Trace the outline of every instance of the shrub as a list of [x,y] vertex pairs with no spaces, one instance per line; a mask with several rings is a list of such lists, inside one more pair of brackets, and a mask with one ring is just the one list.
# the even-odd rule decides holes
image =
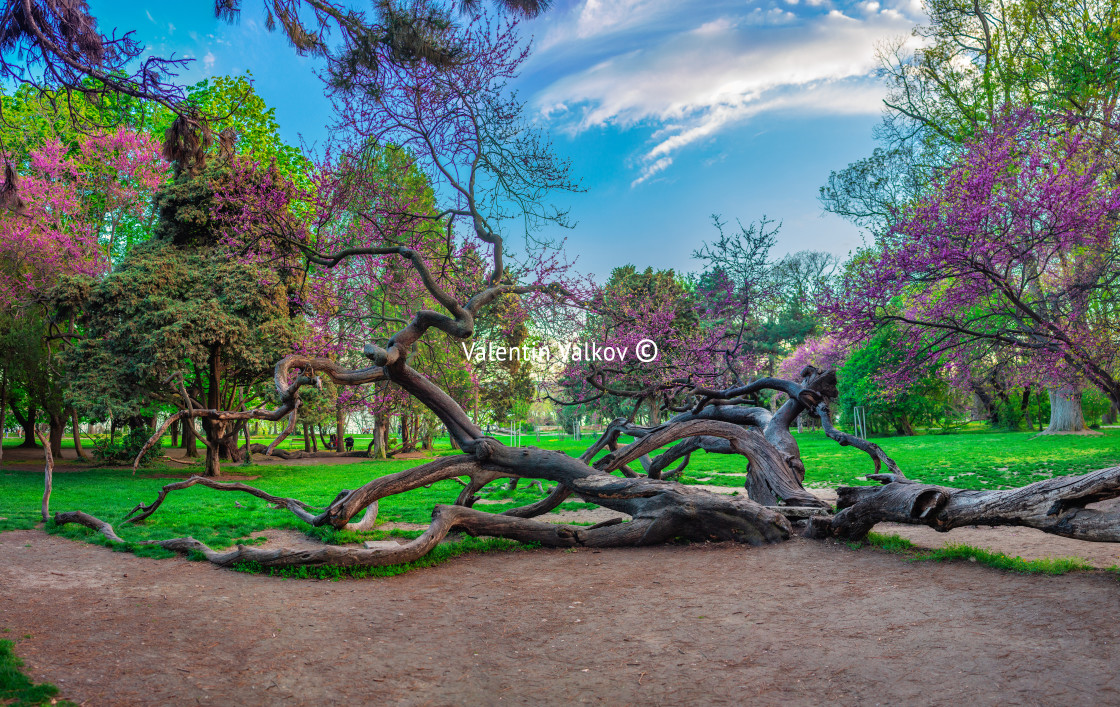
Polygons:
[[[100,463],[131,464],[151,435],[151,431],[141,427],[132,429],[118,441],[111,441],[107,437],[94,442],[92,453],[95,460]],[[159,445],[153,445],[144,455],[140,462],[141,465],[149,465],[159,455],[161,450]]]

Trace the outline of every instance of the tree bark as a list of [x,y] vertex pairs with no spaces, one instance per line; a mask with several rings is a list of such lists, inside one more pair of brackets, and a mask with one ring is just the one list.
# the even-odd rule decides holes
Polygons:
[[179,444],[179,432],[182,421],[176,421],[170,426],[169,431],[171,438],[171,448],[178,448]]
[[39,448],[34,439],[36,435],[35,428],[35,423],[38,413],[36,405],[31,401],[28,406],[28,413],[26,417],[22,415],[12,400],[10,402],[9,407],[23,431],[24,441],[18,446],[21,448]]
[[197,458],[199,454],[197,443],[197,434],[195,428],[193,419],[185,419],[181,421],[182,427],[182,445],[184,449],[184,457],[189,458]]
[[208,477],[217,477],[221,475],[220,460],[224,423],[217,420],[208,420],[204,419],[202,424],[206,435],[205,440],[206,451],[204,469],[204,475]]
[[345,436],[346,416],[344,412],[340,409],[336,409],[336,418],[335,422],[336,432],[336,438],[335,451],[341,453],[345,452],[344,440]]
[[51,451],[55,458],[61,458],[61,443],[65,433],[65,419],[61,414],[53,412],[48,412],[49,428],[49,442]]
[[247,463],[252,463],[252,443],[249,425],[245,423],[243,430],[245,440],[244,455],[243,460]]
[[1031,386],[1024,386],[1020,406],[1020,411],[1024,418],[1026,425],[1027,431],[1033,431],[1034,427],[1029,407],[1029,405],[1031,394]]
[[1080,476],[1069,476],[1043,480],[1020,488],[996,491],[959,489],[918,483],[896,473],[868,475],[869,479],[880,481],[882,486],[840,487],[838,505],[841,510],[828,523],[832,535],[849,539],[863,538],[879,521],[926,525],[943,532],[959,527],[977,525],[998,526],[1003,525],[1032,527],[1046,532],[1076,539],[1101,542],[1120,542],[1120,513],[1085,508],[1088,504],[1120,496],[1120,467],[1111,467]]
[[372,458],[381,459],[386,459],[387,449],[387,441],[389,426],[389,419],[388,415],[380,414],[374,414],[373,437],[367,451]]
[[77,458],[86,460],[90,459],[89,455],[83,450],[81,442],[80,421],[76,410],[72,406],[69,411],[71,416],[72,428],[75,451]]
[[895,422],[896,431],[902,436],[914,436],[915,432],[912,424],[908,416],[903,414],[896,417]]
[[1051,406],[1050,424],[1042,434],[1049,434],[1067,432],[1079,432],[1087,429],[1084,418],[1082,407],[1082,392],[1079,388],[1069,387],[1048,390]]
[[972,390],[977,399],[983,406],[985,415],[990,425],[995,426],[999,424],[999,410],[998,406],[982,385],[976,384],[972,386]]

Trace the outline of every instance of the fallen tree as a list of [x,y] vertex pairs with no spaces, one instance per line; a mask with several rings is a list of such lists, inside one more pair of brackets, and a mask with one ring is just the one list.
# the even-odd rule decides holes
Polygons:
[[[690,379],[663,381],[641,395],[671,395],[677,415],[662,424],[634,425],[633,417],[616,420],[578,457],[532,447],[512,448],[485,434],[454,397],[409,362],[424,355],[423,343],[442,335],[457,343],[474,337],[478,314],[501,299],[515,297],[527,312],[587,303],[548,250],[518,265],[507,254],[501,225],[512,217],[519,222],[562,221],[562,216],[541,206],[544,193],[569,186],[566,166],[548,152],[545,141],[518,121],[519,106],[503,95],[504,85],[525,55],[510,28],[473,27],[443,37],[465,59],[438,69],[420,59],[386,55],[363,60],[381,69],[374,74],[347,75],[336,96],[360,156],[370,143],[397,144],[425,163],[454,201],[440,212],[400,199],[362,158],[342,162],[343,176],[320,175],[321,190],[307,209],[324,228],[316,232],[268,216],[274,195],[231,190],[223,196],[236,221],[256,224],[234,252],[254,256],[262,242],[299,250],[314,271],[328,273],[359,259],[377,264],[366,278],[380,287],[416,285],[421,291],[407,317],[384,315],[396,331],[363,346],[364,365],[345,366],[340,358],[290,354],[274,366],[275,401],[251,409],[231,410],[195,406],[184,390],[184,409],[171,416],[140,451],[141,457],[175,421],[199,418],[219,426],[251,420],[288,421],[283,433],[262,451],[269,455],[298,424],[301,388],[328,380],[341,389],[390,384],[433,413],[462,452],[341,491],[326,508],[245,486],[196,477],[166,485],[150,504],[139,504],[126,518],[133,524],[151,518],[174,492],[200,484],[216,492],[247,493],[288,511],[309,526],[361,530],[373,527],[380,499],[449,479],[464,485],[456,504],[435,506],[427,532],[399,548],[374,549],[324,545],[313,549],[241,547],[219,552],[190,537],[152,541],[169,550],[199,553],[220,566],[251,560],[263,566],[396,564],[422,557],[451,532],[500,537],[552,547],[613,547],[658,544],[677,538],[758,545],[785,541],[800,529],[815,536],[860,537],[881,519],[923,523],[946,530],[964,521],[1027,525],[1093,540],[1112,540],[1112,515],[1086,511],[1083,504],[1120,494],[1119,467],[1078,480],[1057,480],[1011,492],[970,492],[912,483],[878,446],[835,429],[828,408],[835,395],[835,377],[808,366],[797,381],[764,377],[747,382],[701,373],[695,381],[726,388],[705,387]],[[829,438],[867,453],[887,484],[879,489],[842,489],[839,514],[803,487],[805,468],[790,427],[806,411],[817,416]],[[747,463],[745,495],[717,494],[662,478],[679,474],[698,451],[741,455]],[[550,481],[557,485],[541,501],[498,514],[472,508],[477,491],[500,478]],[[630,517],[585,528],[537,520],[571,496]],[[56,523],[76,522],[114,538],[113,526],[80,512],[55,514]],[[774,412],[762,407],[757,396],[775,392],[789,398]],[[453,244],[456,223],[471,235],[469,247]],[[359,66],[361,57],[350,56],[332,69]],[[385,51],[377,45],[349,51]]]

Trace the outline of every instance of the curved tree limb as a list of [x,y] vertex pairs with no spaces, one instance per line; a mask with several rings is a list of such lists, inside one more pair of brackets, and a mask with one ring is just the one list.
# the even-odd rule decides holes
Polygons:
[[273,504],[286,508],[302,520],[314,525],[316,517],[309,512],[313,507],[299,500],[274,496],[263,491],[238,482],[219,482],[206,477],[194,475],[185,480],[165,485],[160,490],[156,500],[150,504],[139,504],[126,514],[125,518],[127,522],[137,523],[149,517],[159,508],[170,493],[197,485],[201,485],[218,491],[239,491],[249,494]]

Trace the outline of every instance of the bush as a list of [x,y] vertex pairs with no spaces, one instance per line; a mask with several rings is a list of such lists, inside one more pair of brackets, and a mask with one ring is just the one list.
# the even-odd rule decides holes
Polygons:
[[[150,430],[141,427],[132,429],[118,441],[111,441],[107,437],[94,442],[92,452],[94,460],[100,463],[131,464],[152,434]],[[143,467],[152,463],[162,450],[158,444],[152,446],[144,455],[140,462]]]

